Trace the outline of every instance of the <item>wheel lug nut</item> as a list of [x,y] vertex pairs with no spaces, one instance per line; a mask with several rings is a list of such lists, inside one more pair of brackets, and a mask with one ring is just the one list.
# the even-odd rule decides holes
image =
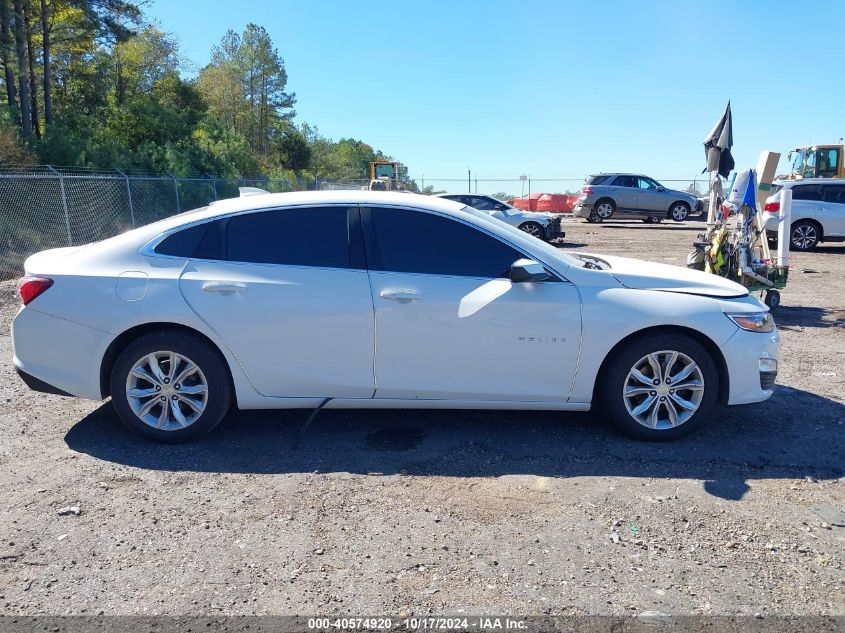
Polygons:
[[177,396],[175,395],[173,395],[172,398],[172,400],[176,401],[177,400]]
[[182,387],[181,386],[179,383],[176,383],[174,386],[175,389],[178,390]]
[[655,385],[659,384],[659,380],[655,379],[654,381],[653,379],[653,384]]
[[656,395],[656,391],[651,391],[650,394],[651,396],[655,396]]
[[675,393],[675,390],[674,389],[670,389],[670,392],[668,393],[673,394]]
[[660,397],[660,401],[663,402],[661,401],[665,401],[665,397]]
[[161,390],[161,386],[157,385],[155,387],[156,391],[160,391]]
[[171,381],[170,380],[169,378],[164,378],[164,383],[167,384]]
[[162,395],[160,398],[161,401],[166,401],[166,396]]

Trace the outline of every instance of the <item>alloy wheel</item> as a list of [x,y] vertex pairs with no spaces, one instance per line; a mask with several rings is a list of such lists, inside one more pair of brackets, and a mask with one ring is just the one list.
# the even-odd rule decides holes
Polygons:
[[540,227],[535,224],[529,223],[520,228],[525,232],[530,235],[537,237],[541,237],[541,231]]
[[673,220],[679,222],[684,220],[687,218],[688,214],[687,208],[683,204],[678,204],[673,207],[671,213]]
[[701,404],[705,388],[702,370],[694,360],[681,352],[670,350],[662,350],[648,354],[635,363],[624,381],[622,394],[625,406],[630,416],[639,424],[650,429],[669,429],[682,425],[695,415]]
[[603,219],[606,219],[612,216],[613,212],[613,205],[608,202],[604,202],[596,207],[596,211],[597,215]]
[[130,407],[138,418],[152,428],[168,431],[186,428],[195,422],[204,413],[208,400],[208,383],[201,369],[190,359],[183,355],[170,351],[157,351],[141,357],[133,366],[126,379],[126,396]]
[[803,224],[794,228],[791,236],[792,244],[796,246],[797,249],[806,250],[811,248],[818,242],[818,234],[815,228],[809,224]]

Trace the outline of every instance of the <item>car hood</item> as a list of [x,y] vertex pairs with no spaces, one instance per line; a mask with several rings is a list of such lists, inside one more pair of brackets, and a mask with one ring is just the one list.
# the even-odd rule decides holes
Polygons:
[[627,288],[663,291],[723,298],[735,298],[748,295],[747,289],[738,283],[719,276],[683,267],[621,257],[600,255],[599,257],[609,263],[611,267],[609,273]]

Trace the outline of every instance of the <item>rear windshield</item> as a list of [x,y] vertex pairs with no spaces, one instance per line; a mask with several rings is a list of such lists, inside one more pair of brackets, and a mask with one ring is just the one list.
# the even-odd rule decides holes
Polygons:
[[588,178],[586,184],[591,185],[600,185],[606,182],[610,177],[609,175],[605,175],[593,175]]

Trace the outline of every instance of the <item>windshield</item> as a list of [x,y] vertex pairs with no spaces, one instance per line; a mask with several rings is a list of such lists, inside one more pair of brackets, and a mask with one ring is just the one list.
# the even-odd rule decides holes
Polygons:
[[[536,243],[531,245],[533,249],[545,254],[563,261],[567,264],[579,268],[587,267],[584,260],[579,259],[570,254],[537,238]],[[522,238],[526,237],[526,233],[487,213],[466,205],[462,210],[476,217],[486,221],[495,223],[498,229],[506,231]]]
[[796,150],[792,165],[792,174],[804,177],[815,177],[816,156],[816,152],[811,149]]
[[500,204],[504,205],[504,208],[497,211],[507,216],[513,216],[518,215],[522,213],[522,211],[510,205],[503,201],[500,201]]

